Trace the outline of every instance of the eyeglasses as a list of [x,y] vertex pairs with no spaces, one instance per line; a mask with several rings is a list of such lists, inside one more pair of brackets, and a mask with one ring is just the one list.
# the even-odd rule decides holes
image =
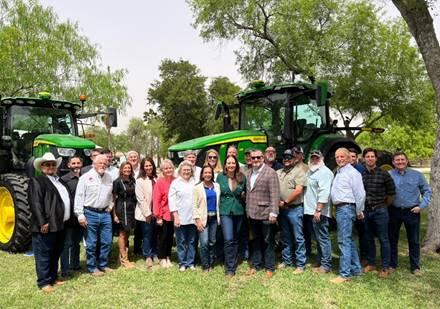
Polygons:
[[251,159],[254,160],[261,160],[262,158],[262,156],[252,156]]
[[208,156],[208,159],[217,159],[217,156]]
[[56,166],[56,162],[46,162],[41,165],[43,166],[47,166],[48,167],[52,166]]

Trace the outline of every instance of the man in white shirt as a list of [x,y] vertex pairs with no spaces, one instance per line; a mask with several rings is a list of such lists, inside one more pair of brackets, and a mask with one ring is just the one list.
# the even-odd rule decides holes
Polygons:
[[[75,196],[74,211],[80,224],[85,230],[87,262],[87,270],[94,276],[101,276],[105,272],[110,272],[113,270],[108,267],[108,258],[112,240],[112,224],[111,211],[113,206],[112,193],[113,182],[111,177],[106,171],[108,160],[106,155],[98,155],[95,159],[91,170],[80,177]],[[96,254],[96,250],[98,234],[100,237],[100,252],[98,257]]]

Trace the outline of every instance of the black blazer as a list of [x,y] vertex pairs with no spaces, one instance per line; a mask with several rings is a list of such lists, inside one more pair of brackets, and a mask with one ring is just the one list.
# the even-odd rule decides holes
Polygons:
[[[31,232],[39,232],[42,225],[49,223],[49,232],[56,232],[64,229],[64,207],[62,199],[57,189],[56,188],[47,176],[42,175],[30,179],[28,189],[28,199],[32,215],[31,222]],[[69,193],[71,208],[71,215],[72,217],[73,203],[73,199],[67,186],[64,181],[60,179],[60,181],[66,188]]]

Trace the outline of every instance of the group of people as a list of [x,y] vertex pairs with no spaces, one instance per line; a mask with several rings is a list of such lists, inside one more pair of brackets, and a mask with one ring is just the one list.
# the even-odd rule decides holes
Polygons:
[[[204,165],[200,167],[196,165],[197,153],[188,150],[176,171],[172,161],[163,159],[157,172],[153,158],[140,159],[138,152],[130,151],[125,162],[118,169],[112,165],[112,152],[95,149],[91,154],[92,166],[82,168],[82,159],[76,156],[69,159],[70,172],[59,179],[56,171],[62,160],[48,152],[33,162],[42,175],[29,180],[29,202],[32,213],[32,239],[36,264],[37,284],[43,291],[50,292],[57,285],[65,283],[57,276],[59,260],[62,278],[79,268],[79,247],[83,236],[86,244],[87,271],[95,277],[114,271],[108,266],[113,234],[118,234],[119,259],[121,266],[129,268],[135,267],[128,257],[129,234],[134,230],[134,252],[142,254],[147,268],[152,268],[155,263],[164,268],[172,267],[171,252],[175,235],[178,267],[180,271],[195,270],[198,246],[202,272],[210,272],[221,252],[226,277],[235,277],[241,248],[248,253],[250,267],[245,274],[251,276],[264,269],[268,278],[273,276],[276,266],[275,235],[279,228],[281,244],[281,260],[277,268],[293,267],[296,275],[304,272],[311,238],[316,239],[317,257],[313,270],[317,275],[332,272],[332,253],[329,227],[332,216],[332,204],[336,213],[338,247],[340,252],[339,276],[330,281],[337,283],[348,281],[355,276],[376,270],[375,236],[379,239],[381,256],[380,278],[385,278],[398,267],[397,252],[400,228],[403,222],[407,231],[411,272],[420,276],[420,245],[419,241],[420,211],[430,204],[431,191],[423,175],[408,167],[408,159],[404,152],[396,152],[393,156],[394,169],[387,173],[377,166],[378,155],[375,149],[367,148],[362,153],[364,164],[356,163],[348,149],[339,147],[335,153],[337,168],[335,173],[325,166],[322,152],[313,149],[306,165],[302,147],[284,150],[281,163],[276,160],[276,149],[270,146],[265,151],[248,148],[245,152],[246,165],[238,163],[236,146],[229,146],[223,165],[215,148],[206,151]],[[363,228],[358,233],[366,255],[359,257],[352,230],[356,223]],[[361,258],[365,260],[365,268],[361,267]]]

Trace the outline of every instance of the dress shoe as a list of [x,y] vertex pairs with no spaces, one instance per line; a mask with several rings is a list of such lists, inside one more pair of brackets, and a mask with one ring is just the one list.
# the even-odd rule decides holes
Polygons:
[[366,265],[368,266],[364,267],[363,271],[364,273],[368,273],[371,272],[376,271],[376,266],[370,265]]
[[274,273],[272,272],[274,271],[266,271],[266,277],[270,279],[271,278],[272,278]]
[[331,271],[321,267],[315,267],[314,269],[313,267],[313,272],[317,274],[325,274],[330,272]]
[[111,267],[106,267],[100,270],[105,273],[109,273],[114,272],[114,269],[110,268]]
[[90,274],[95,277],[100,277],[104,275],[104,272],[100,271],[101,270],[96,270],[90,273]]
[[378,277],[384,279],[389,277],[389,273],[388,269],[383,269],[379,272]]
[[420,269],[414,269],[416,270],[412,271],[412,274],[418,277],[421,277],[422,275],[422,273]]
[[388,270],[389,273],[392,273],[396,271],[398,269],[391,267],[389,267]]
[[153,266],[153,260],[149,257],[147,257],[145,263],[147,268],[152,268]]
[[304,269],[300,267],[297,267],[293,272],[293,274],[300,274],[304,273]]
[[278,264],[277,269],[283,269],[288,267],[285,263],[281,262],[283,263]]
[[337,284],[338,284],[351,281],[351,278],[344,278],[339,276],[329,281],[332,283]]
[[67,282],[64,280],[59,279],[55,281],[54,285],[60,286],[65,284]]
[[256,274],[257,272],[255,268],[251,268],[247,270],[245,274],[247,276],[252,276]]
[[53,286],[51,285],[45,285],[47,286],[43,286],[41,289],[42,292],[47,293],[51,293],[55,290]]

